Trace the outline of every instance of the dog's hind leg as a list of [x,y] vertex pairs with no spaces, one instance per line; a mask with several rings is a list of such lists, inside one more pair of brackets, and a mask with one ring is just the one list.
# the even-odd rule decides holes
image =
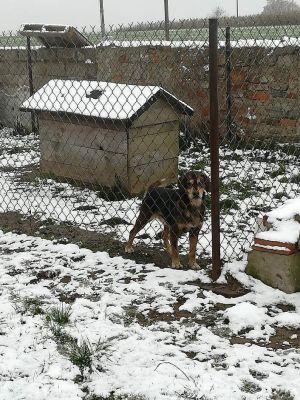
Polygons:
[[141,211],[138,217],[132,230],[130,231],[129,238],[125,246],[125,252],[128,253],[132,253],[134,250],[133,245],[132,247],[133,241],[138,232],[144,228],[144,227],[148,222],[151,218],[151,215],[147,212],[145,212]]
[[164,225],[164,228],[162,236],[163,241],[164,245],[165,248],[167,252],[171,255],[170,235],[170,229],[168,225]]
[[179,232],[177,228],[173,227],[171,227],[170,234],[171,251],[170,256],[171,254],[171,259],[172,265],[171,263],[172,268],[176,268],[177,269],[183,266],[181,264],[180,262],[178,250],[178,238]]

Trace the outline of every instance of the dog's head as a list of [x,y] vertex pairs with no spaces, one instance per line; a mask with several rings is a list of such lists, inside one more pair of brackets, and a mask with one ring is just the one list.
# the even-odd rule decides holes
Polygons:
[[185,192],[191,204],[196,207],[200,206],[203,201],[205,197],[207,192],[210,191],[210,180],[208,176],[204,172],[194,171],[190,171],[185,174],[179,179],[179,188],[181,192]]

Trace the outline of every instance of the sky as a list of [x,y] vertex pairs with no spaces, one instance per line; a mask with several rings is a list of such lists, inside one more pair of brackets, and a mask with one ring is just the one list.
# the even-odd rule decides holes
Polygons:
[[[72,25],[79,27],[100,26],[99,7],[99,0],[87,0],[83,1],[77,0],[0,0],[0,31],[17,30],[22,23],[39,23],[62,24]],[[106,25],[127,24],[131,22],[138,22],[163,20],[164,16],[164,0],[103,0],[104,4]],[[234,15],[236,11],[236,4],[237,0],[169,0],[169,9],[170,19],[200,18],[209,16],[213,9],[219,6],[226,10],[227,15]],[[261,12],[267,0],[239,0],[239,5],[240,15],[246,15]],[[300,0],[295,1],[300,5]]]

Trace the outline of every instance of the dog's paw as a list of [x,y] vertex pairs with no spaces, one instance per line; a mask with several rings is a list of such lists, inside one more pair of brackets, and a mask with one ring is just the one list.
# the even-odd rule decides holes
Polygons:
[[191,262],[189,262],[189,267],[194,270],[200,270],[201,268],[199,264],[195,261]]
[[171,266],[171,268],[175,269],[179,269],[182,268],[182,265],[178,259],[178,261],[176,260],[177,261],[172,261]]
[[133,253],[134,252],[134,248],[131,246],[130,245],[126,245],[125,248],[125,253]]

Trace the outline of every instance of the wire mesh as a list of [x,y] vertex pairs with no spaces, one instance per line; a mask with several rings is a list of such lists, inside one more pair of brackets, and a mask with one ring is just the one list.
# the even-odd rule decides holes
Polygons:
[[[299,141],[300,137],[299,124],[299,98],[296,69],[299,64],[299,25],[256,26],[254,19],[252,26],[227,28],[227,52],[225,43],[219,44],[223,49],[225,67],[222,68],[223,82],[220,95],[223,112],[221,120],[222,141],[220,158],[221,184],[221,202],[222,250],[225,257],[240,259],[253,242],[253,235],[259,224],[259,217],[290,198],[299,197]],[[226,37],[226,28],[220,28]]]
[[[93,27],[79,31],[91,44],[80,48],[65,29],[44,28],[52,38],[58,35],[57,43],[50,45],[40,31],[32,29],[29,50],[26,37],[12,32],[2,34],[0,41],[0,89],[1,155],[0,210],[2,214],[14,213],[57,224],[65,224],[112,236],[122,243],[126,241],[139,212],[144,193],[151,184],[164,178],[164,185],[176,190],[178,177],[191,170],[210,173],[209,126],[209,101],[208,20],[202,20],[196,24],[190,21],[170,23],[170,41],[165,40],[164,23],[111,27],[103,34]],[[298,196],[300,176],[299,163],[299,42],[300,24],[257,25],[257,20],[220,21],[219,38],[219,91],[221,142],[220,154],[221,190],[221,251],[223,260],[243,258],[247,249],[251,246],[258,216],[286,199]],[[210,200],[208,196],[206,214],[199,238],[197,256],[208,263],[211,255]],[[137,245],[153,246],[162,250],[161,238],[162,224],[154,219],[135,239]],[[180,238],[180,252],[186,252],[188,248],[187,237]],[[30,88],[29,63],[32,70],[32,94]],[[58,32],[66,35],[64,48]],[[27,59],[30,50],[31,64]]]

